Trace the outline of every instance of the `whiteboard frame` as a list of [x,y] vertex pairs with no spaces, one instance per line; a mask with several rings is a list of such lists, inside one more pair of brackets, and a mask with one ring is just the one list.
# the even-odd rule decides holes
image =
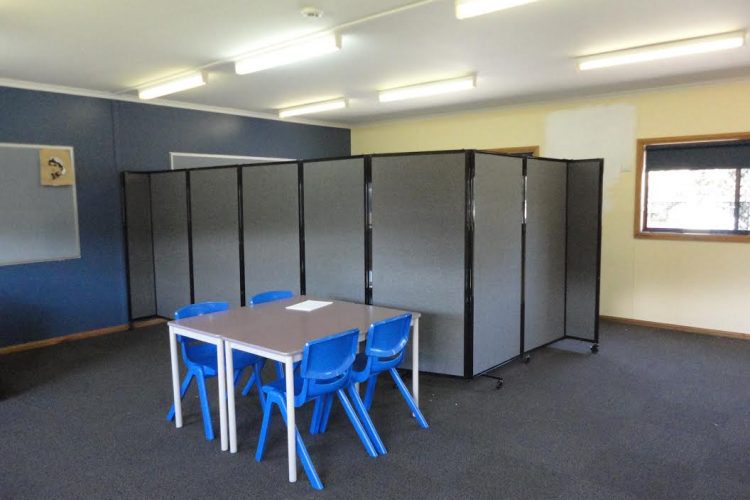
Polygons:
[[[72,183],[73,206],[73,212],[75,224],[75,236],[77,244],[77,254],[69,257],[65,257],[33,260],[27,260],[4,262],[0,256],[0,267],[48,262],[55,262],[79,259],[82,259],[77,198],[77,182],[78,176],[76,176],[76,182]],[[76,164],[73,146],[37,144],[13,143],[4,143],[0,142],[0,148],[38,149],[64,149],[70,152],[71,161],[75,170]]]
[[[176,157],[194,157],[221,159],[231,160],[230,162],[224,165],[215,165],[216,167],[220,166],[244,164],[248,162],[253,163],[264,163],[277,162],[294,161],[294,159],[286,158],[252,156],[233,155],[211,154],[177,152],[170,152],[170,170],[176,170],[174,165]],[[192,169],[189,167],[184,167],[179,169]],[[206,168],[204,167],[192,167],[193,168]]]

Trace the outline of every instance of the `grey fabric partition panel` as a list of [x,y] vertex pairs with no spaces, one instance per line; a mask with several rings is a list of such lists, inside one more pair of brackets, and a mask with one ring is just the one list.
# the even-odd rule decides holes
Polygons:
[[193,256],[193,266],[195,301],[226,301],[235,307],[240,305],[240,285],[237,168],[221,168],[195,171],[190,172],[190,184]]
[[523,160],[519,158],[475,153],[474,202],[475,207],[473,277],[474,317],[473,374],[480,373],[521,354],[520,336],[523,200]]
[[595,341],[598,321],[598,291],[600,216],[601,177],[603,165],[600,160],[571,161],[568,166],[567,219],[567,251],[566,335]]
[[124,178],[127,228],[128,275],[131,319],[156,315],[154,285],[152,235],[151,228],[151,205],[149,185],[149,178],[148,174],[126,173]]
[[185,172],[157,173],[151,175],[152,218],[153,222],[155,283],[157,302],[157,315],[171,319],[176,309],[190,303],[190,280],[186,178]]
[[365,299],[364,260],[365,253],[364,228],[364,157],[339,160],[304,163],[304,202],[306,291],[308,295],[346,300],[363,303]]
[[294,163],[243,168],[243,202],[245,273],[245,286],[247,299],[258,293],[269,290],[288,289],[298,294],[300,290],[300,278],[298,164]]
[[[458,375],[464,375],[464,289],[465,155],[461,153],[446,154],[422,154],[372,157],[373,220],[372,253],[373,277],[373,304],[391,306],[423,313],[420,323],[420,369],[430,372]],[[403,366],[411,366],[409,356]]]
[[524,341],[524,347],[527,351],[561,338],[565,335],[565,324],[566,214],[566,182],[567,162],[541,159],[527,159],[527,185],[526,198],[527,214],[526,235]]

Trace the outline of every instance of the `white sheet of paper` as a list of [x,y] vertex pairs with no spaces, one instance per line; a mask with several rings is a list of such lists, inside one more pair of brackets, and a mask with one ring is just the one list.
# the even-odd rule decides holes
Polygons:
[[321,301],[311,300],[307,300],[287,307],[285,309],[292,310],[309,312],[332,304],[332,302]]

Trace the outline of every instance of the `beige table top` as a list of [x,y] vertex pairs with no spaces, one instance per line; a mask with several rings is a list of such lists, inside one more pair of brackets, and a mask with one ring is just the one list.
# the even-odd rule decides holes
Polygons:
[[[292,298],[254,306],[243,307],[221,312],[179,320],[170,321],[169,325],[198,333],[221,337],[226,340],[243,344],[284,356],[293,355],[301,353],[306,342],[354,328],[358,328],[362,339],[372,323],[397,316],[408,311],[348,302],[327,300],[300,295]],[[310,299],[332,301],[332,304],[310,312],[287,310],[286,307]],[[419,318],[419,313],[412,313],[414,318]]]

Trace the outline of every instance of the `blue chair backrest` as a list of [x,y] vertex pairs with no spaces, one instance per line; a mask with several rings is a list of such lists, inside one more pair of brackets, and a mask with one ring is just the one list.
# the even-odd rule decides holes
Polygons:
[[[202,302],[185,306],[177,310],[174,315],[176,320],[199,316],[216,312],[227,311],[230,305],[226,302]],[[185,344],[189,340],[179,335],[176,337],[181,343]]]
[[412,315],[408,313],[392,318],[374,323],[369,328],[366,342],[365,353],[371,363],[370,370],[377,372],[389,369],[401,363],[409,337]]
[[291,298],[293,297],[293,292],[289,290],[272,290],[257,294],[250,298],[250,305],[257,305],[269,302]]
[[303,383],[301,392],[298,396],[300,404],[320,395],[334,392],[348,383],[352,365],[356,356],[358,344],[359,332],[357,328],[308,342],[305,346],[301,362],[300,373]]

